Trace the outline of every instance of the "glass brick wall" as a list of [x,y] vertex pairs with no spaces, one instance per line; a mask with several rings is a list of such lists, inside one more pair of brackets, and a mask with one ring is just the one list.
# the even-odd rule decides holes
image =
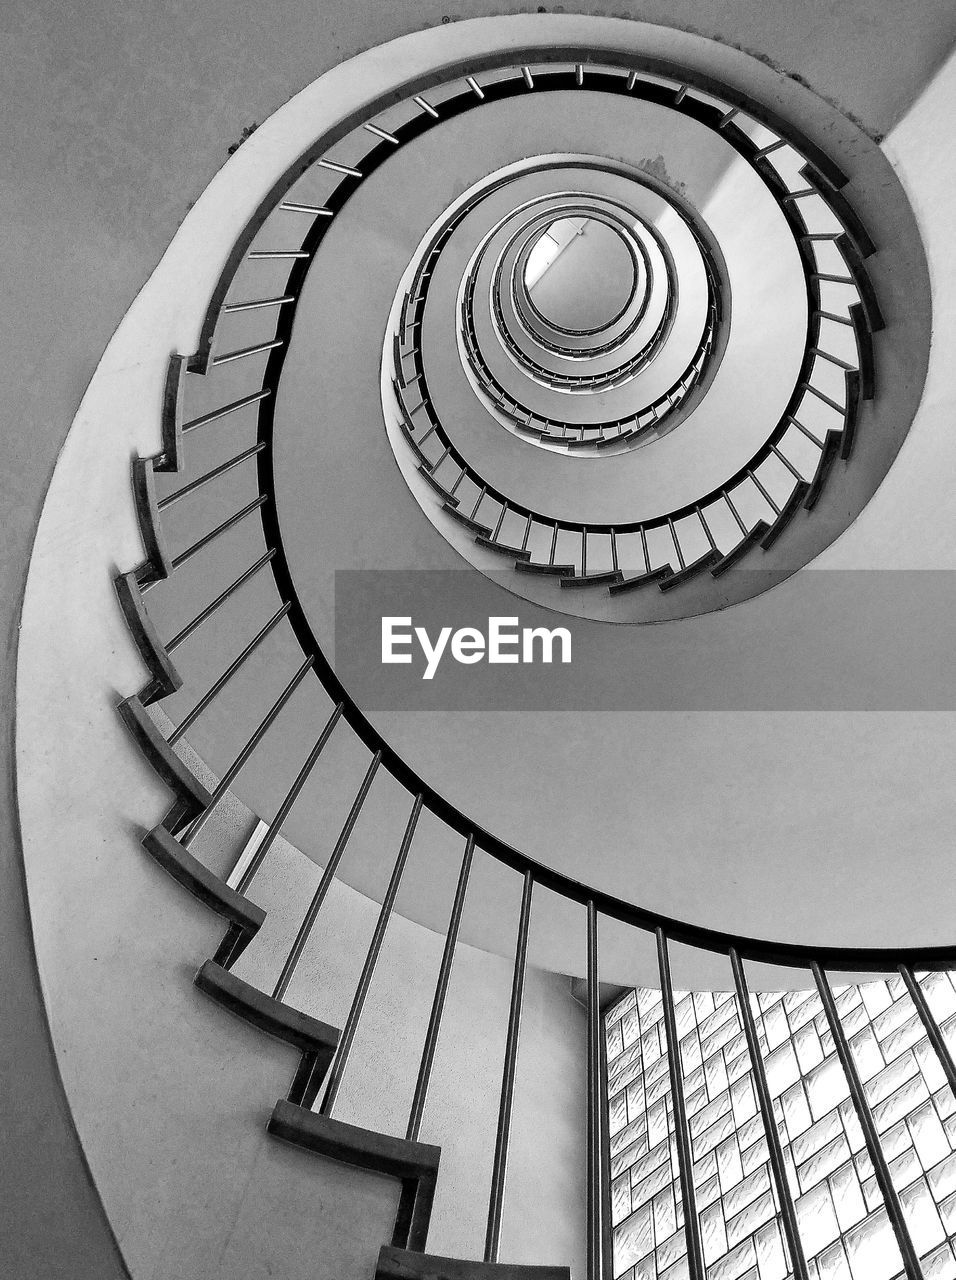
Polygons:
[[[803,1247],[812,1280],[891,1280],[903,1274],[902,1260],[871,1168],[862,1133],[816,990],[751,995],[751,1002]],[[674,993],[681,1076],[692,1145],[693,1177],[707,1280],[785,1280],[791,1273],[768,1161],[766,1140],[735,993]],[[901,978],[834,989],[838,1012],[856,1062],[926,1280],[956,1280],[956,1102]],[[660,990],[636,989],[621,997],[606,1013],[611,1180],[613,1280],[686,1280],[688,1275],[668,1060]],[[919,981],[952,1053],[956,1048],[956,988],[949,973],[923,974]]]

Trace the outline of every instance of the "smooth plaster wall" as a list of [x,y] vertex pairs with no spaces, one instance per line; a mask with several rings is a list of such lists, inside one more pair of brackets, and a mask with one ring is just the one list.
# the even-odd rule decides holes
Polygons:
[[[251,119],[262,119],[295,89],[344,56],[387,36],[438,21],[444,4],[323,4],[321,10],[284,0],[259,10],[208,1],[200,5],[102,0],[71,12],[58,3],[21,3],[3,9],[5,156],[0,252],[3,256],[6,306],[0,318],[7,404],[1,470],[5,532],[0,557],[4,699],[3,886],[0,902],[5,1027],[1,1069],[5,1150],[0,1208],[5,1264],[22,1280],[59,1274],[102,1279],[123,1272],[79,1154],[49,1041],[34,965],[20,861],[13,766],[12,698],[18,621],[29,548],[52,466],[82,392],[107,339],[167,243],[186,209],[224,159],[224,148]],[[954,12],[947,2],[893,7],[876,16],[869,3],[773,6],[741,0],[721,7],[722,32],[809,79],[821,92],[838,97],[876,132],[891,127],[952,43]],[[643,9],[663,22],[701,22],[699,5],[669,1]],[[860,51],[848,64],[844,51],[850,42]]]

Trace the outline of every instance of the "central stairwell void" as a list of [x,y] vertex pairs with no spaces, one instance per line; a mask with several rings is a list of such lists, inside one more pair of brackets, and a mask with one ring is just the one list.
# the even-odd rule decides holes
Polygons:
[[[196,209],[114,344],[144,353],[112,418],[141,417],[131,485],[142,550],[137,562],[116,555],[115,592],[146,677],[119,700],[119,714],[165,795],[163,817],[140,814],[128,856],[155,863],[222,924],[205,955],[185,954],[215,1033],[220,1009],[292,1052],[287,1082],[266,1123],[272,1140],[302,1157],[295,1174],[380,1179],[392,1224],[354,1273],[379,1280],[618,1280],[806,1280],[839,1275],[819,1262],[781,1129],[767,990],[811,988],[830,1067],[842,1080],[873,1178],[868,1209],[889,1224],[890,1278],[952,1275],[953,1255],[921,1249],[920,1202],[902,1192],[843,993],[851,979],[891,974],[895,996],[947,1090],[956,1089],[950,1026],[941,1024],[936,972],[954,965],[954,947],[823,945],[746,934],[621,897],[590,877],[586,849],[576,874],[521,849],[454,802],[395,745],[340,680],[329,641],[328,581],[346,542],[366,567],[434,543],[444,564],[474,567],[536,605],[628,628],[738,608],[803,567],[852,522],[893,464],[921,390],[892,376],[901,359],[925,368],[926,325],[899,303],[920,245],[890,168],[859,129],[792,81],[792,105],[767,67],[744,76],[733,59],[707,70],[708,42],[686,39],[686,63],[659,28],[548,15],[428,33],[334,71],[247,140]],[[717,1247],[698,1136],[735,1081],[695,1080],[688,1035],[700,1046],[733,1016],[738,1077],[752,1082],[747,1121],[775,1226],[774,1247],[739,1271],[730,1240]],[[673,1184],[671,1222],[658,1215],[650,1248],[628,1252],[615,1228],[642,1204],[618,1133],[636,1143],[639,1081],[648,1177]],[[726,993],[705,1012],[687,990],[722,963]],[[538,1156],[534,1128],[553,1103],[570,1118]],[[108,361],[93,389],[97,406],[118,404]],[[177,295],[191,262],[202,263],[201,297]],[[548,1099],[544,1064],[576,1100]],[[324,496],[303,513],[302,486],[311,475]],[[465,1240],[454,1257],[432,1242]]]

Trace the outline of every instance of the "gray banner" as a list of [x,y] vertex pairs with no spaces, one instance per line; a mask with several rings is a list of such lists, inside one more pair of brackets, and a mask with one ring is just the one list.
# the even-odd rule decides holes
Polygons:
[[669,623],[628,626],[569,617],[500,591],[514,581],[509,571],[494,581],[472,571],[348,571],[335,574],[335,666],[349,693],[367,710],[728,710],[956,710],[956,573],[948,571],[803,571],[784,582],[764,573],[778,607],[766,608],[767,595],[723,611]]

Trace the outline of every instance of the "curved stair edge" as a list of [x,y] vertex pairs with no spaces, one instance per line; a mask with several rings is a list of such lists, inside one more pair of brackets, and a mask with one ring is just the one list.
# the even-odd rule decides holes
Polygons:
[[155,484],[156,464],[160,454],[153,457],[135,457],[132,463],[132,481],[135,507],[146,556],[145,562],[135,571],[138,581],[144,585],[168,578],[172,572],[172,563],[159,516],[158,503]]
[[196,858],[162,825],[148,832],[142,840],[143,847],[165,871],[202,903],[224,918],[241,931],[246,942],[258,931],[266,917],[266,912],[233,889]]
[[326,1069],[332,1060],[340,1038],[339,1030],[267,995],[213,960],[206,960],[194,978],[197,988],[227,1010],[269,1035],[315,1057]]
[[425,1254],[386,1245],[381,1247],[374,1280],[571,1280],[570,1267],[562,1265],[533,1265],[496,1262],[492,1263]]
[[136,570],[116,575],[114,586],[127,626],[152,680],[140,693],[139,699],[144,706],[168,696],[181,688],[183,683],[147,612],[143,601],[141,585]]
[[124,723],[152,768],[182,802],[185,812],[183,816],[194,816],[212,803],[212,796],[165,739],[146,711],[142,696],[133,694],[118,703],[118,711]]
[[362,1169],[398,1179],[403,1186],[391,1244],[399,1249],[424,1250],[441,1153],[439,1147],[368,1130],[318,1113],[285,1099],[280,1099],[276,1104],[267,1126],[269,1134],[316,1154]]

